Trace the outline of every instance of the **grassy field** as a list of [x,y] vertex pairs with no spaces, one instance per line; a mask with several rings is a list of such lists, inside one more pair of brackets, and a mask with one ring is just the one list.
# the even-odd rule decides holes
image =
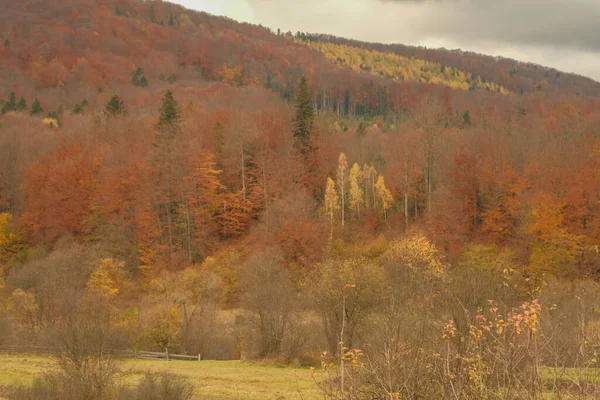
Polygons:
[[[322,398],[308,369],[298,369],[259,365],[236,361],[203,361],[199,362],[147,360],[124,360],[120,363],[121,375],[121,383],[128,385],[135,385],[146,371],[167,371],[187,377],[195,386],[197,399],[222,400],[228,399],[273,400],[301,399],[308,400]],[[0,387],[12,385],[30,385],[36,377],[53,370],[53,361],[48,357],[37,355],[0,354]],[[554,370],[549,368],[543,368],[540,372],[543,381],[551,381],[555,378],[564,383],[574,381],[594,384],[600,382],[600,370],[592,369],[581,370],[577,369]],[[555,398],[549,391],[543,398],[547,399]]]
[[[199,362],[138,360],[124,360],[120,365],[122,372],[122,379],[125,384],[132,385],[138,382],[145,371],[167,371],[179,374],[188,378],[195,385],[197,397],[203,399],[217,400],[226,399],[303,399],[307,400],[320,398],[315,384],[308,369],[281,368],[270,366],[255,365],[237,361],[203,361]],[[13,385],[28,385],[32,383],[35,377],[53,369],[52,359],[37,355],[22,355],[0,354],[0,386]]]

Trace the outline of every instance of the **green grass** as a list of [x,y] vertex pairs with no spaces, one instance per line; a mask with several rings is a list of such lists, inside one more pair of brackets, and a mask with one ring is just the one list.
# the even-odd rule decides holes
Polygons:
[[[237,361],[203,361],[199,362],[187,361],[122,360],[119,364],[122,373],[120,377],[121,383],[127,385],[135,385],[146,371],[162,372],[167,371],[187,377],[195,386],[198,399],[218,400],[233,399],[265,400],[303,399],[307,400],[323,398],[321,397],[308,369],[301,369],[260,365]],[[38,355],[26,355],[0,354],[0,387],[12,385],[31,385],[34,379],[55,368],[51,358]],[[588,369],[575,369],[555,370],[544,367],[540,372],[543,381],[552,381],[556,373],[558,381],[566,382],[573,381],[595,383],[600,383],[600,370],[592,368]],[[544,398],[551,399],[553,395],[548,392]]]
[[[146,371],[167,371],[187,377],[195,385],[197,398],[214,400],[237,399],[261,400],[280,399],[316,399],[321,397],[308,369],[283,368],[271,366],[256,365],[238,361],[203,361],[199,362],[187,361],[124,360],[120,364],[122,375],[121,380],[125,385],[135,385]],[[0,354],[0,386],[13,385],[30,385],[36,377],[52,370],[54,366],[51,359],[43,356],[35,355],[22,355]]]
[[540,375],[543,381],[553,381],[555,378],[557,381],[570,382],[575,382],[600,383],[600,369],[594,368],[588,368],[584,369],[580,368],[575,368],[555,369],[546,367],[540,370]]

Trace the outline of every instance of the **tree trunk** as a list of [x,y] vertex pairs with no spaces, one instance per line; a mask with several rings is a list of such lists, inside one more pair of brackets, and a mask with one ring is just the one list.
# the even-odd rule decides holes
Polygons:
[[418,218],[418,196],[416,190],[415,193],[415,224]]
[[242,194],[244,202],[246,201],[246,191],[245,170],[245,166],[244,151],[243,140],[240,140],[241,160],[242,183]]
[[330,237],[333,238],[333,230],[334,216],[333,209],[330,213]]
[[409,224],[408,215],[408,162],[406,162],[405,167],[406,167],[405,174],[405,181],[404,200],[404,204],[405,224],[405,230],[408,231]]
[[193,260],[192,255],[192,250],[191,248],[192,244],[191,236],[191,225],[189,213],[188,204],[189,203],[185,202],[185,207],[186,229],[187,242],[188,254],[188,259],[190,263],[191,264]]
[[168,197],[169,199],[166,206],[167,212],[167,219],[169,238],[169,248],[170,254],[172,257],[173,251],[173,241],[172,224],[172,220],[170,206],[170,193]]
[[264,211],[265,219],[265,226],[266,232],[267,234],[269,230],[268,201],[267,179],[266,175],[265,162],[264,152],[261,152],[262,176],[263,174],[263,192],[265,208],[265,213]]
[[345,184],[344,180],[344,175],[342,172],[341,183],[341,199],[342,211],[341,209],[342,217],[342,227],[344,227],[345,223],[345,199],[344,192],[345,194],[344,188],[344,184]]

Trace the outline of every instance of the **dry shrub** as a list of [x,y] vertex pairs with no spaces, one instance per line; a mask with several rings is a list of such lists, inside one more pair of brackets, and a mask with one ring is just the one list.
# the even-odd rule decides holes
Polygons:
[[160,373],[146,372],[138,386],[134,390],[122,389],[118,395],[117,400],[192,400],[194,393],[194,386],[185,378],[175,374],[164,372]]
[[35,380],[33,386],[29,388],[16,388],[7,394],[8,400],[136,400],[192,400],[194,393],[194,387],[186,378],[170,373],[160,373],[146,372],[139,384],[134,388],[119,387],[113,382],[108,386],[98,386],[97,382],[73,377],[61,372],[54,374],[48,374]]
[[115,398],[115,385],[107,386],[103,384],[98,385],[99,381],[82,379],[82,375],[74,376],[70,376],[62,372],[60,373],[46,375],[35,380],[33,386],[29,388],[19,388],[7,397],[11,400],[63,400],[67,399],[72,400],[111,400]]

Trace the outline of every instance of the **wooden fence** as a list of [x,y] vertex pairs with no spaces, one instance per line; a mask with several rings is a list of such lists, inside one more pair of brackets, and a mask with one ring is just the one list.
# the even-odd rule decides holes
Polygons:
[[201,353],[196,356],[187,355],[173,354],[169,353],[168,349],[165,349],[165,352],[159,352],[139,351],[131,352],[133,353],[131,358],[148,359],[162,359],[167,361],[174,360],[182,360],[197,361],[201,361]]
[[[119,358],[143,359],[162,360],[168,361],[175,360],[198,361],[202,360],[201,354],[195,355],[185,355],[169,353],[168,348],[163,352],[156,352],[133,350],[105,350],[104,353]],[[0,346],[0,352],[7,353],[34,354],[57,354],[61,352],[61,349],[57,347],[41,346]]]

